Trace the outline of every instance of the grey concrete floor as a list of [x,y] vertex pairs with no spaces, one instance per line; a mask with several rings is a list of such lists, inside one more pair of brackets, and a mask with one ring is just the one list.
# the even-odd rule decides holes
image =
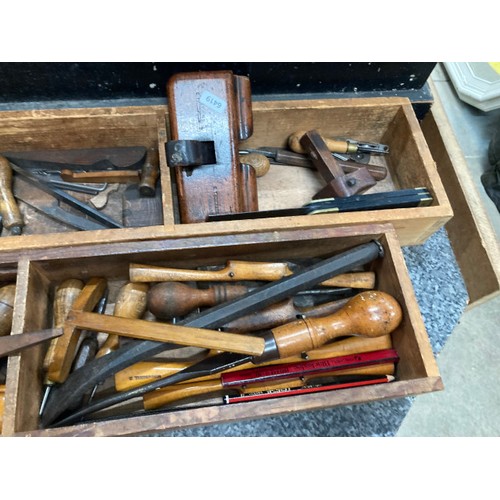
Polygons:
[[[415,401],[399,428],[397,437],[500,437],[500,392],[498,385],[500,378],[500,296],[466,310],[437,359],[445,387],[444,391],[421,395]],[[500,121],[500,109],[485,113],[460,100],[443,66],[438,65],[431,76],[433,80],[462,151],[493,228],[500,236],[500,214],[481,186],[480,176],[489,166],[487,150],[493,129]]]

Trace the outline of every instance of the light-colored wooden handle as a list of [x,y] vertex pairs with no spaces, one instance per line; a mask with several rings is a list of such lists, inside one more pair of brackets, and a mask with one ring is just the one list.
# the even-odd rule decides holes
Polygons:
[[205,329],[194,328],[136,319],[122,318],[75,310],[72,310],[68,315],[66,324],[76,329],[104,332],[138,339],[172,343],[181,345],[226,351],[250,355],[260,355],[264,352],[265,340],[261,338],[238,334]]
[[[144,410],[150,410],[157,409],[167,405],[180,402],[189,398],[200,396],[214,397],[217,393],[221,393],[224,389],[219,379],[213,379],[213,380],[176,384],[172,386],[163,388],[147,393],[143,397]],[[257,392],[301,387],[307,384],[309,380],[314,380],[314,375],[305,379],[294,379],[269,381],[264,384],[258,384],[241,388],[239,392],[243,394],[253,393]],[[347,375],[390,375],[394,373],[394,363],[383,364],[359,368],[349,369],[321,374],[324,377],[332,375],[338,376]]]
[[336,287],[343,287],[361,289],[365,289],[369,290],[375,288],[376,276],[375,272],[355,272],[351,273],[346,273],[336,276],[321,283],[321,285],[325,286]]
[[369,337],[388,335],[398,327],[402,319],[402,309],[398,302],[390,295],[384,292],[374,290],[360,293],[354,297],[339,311],[329,316],[321,318],[305,318],[276,328],[272,330],[281,358],[315,349],[338,337],[349,335],[355,335]]
[[[71,278],[64,281],[56,288],[53,307],[53,321],[52,323],[54,328],[62,328],[66,319],[67,314],[71,308],[74,302],[81,292],[84,285],[83,281]],[[47,374],[54,361],[56,354],[57,338],[52,340],[50,344],[44,359],[43,367],[45,374]],[[46,379],[45,383],[49,384],[50,380]]]
[[69,169],[62,169],[60,175],[63,181],[69,182],[86,183],[138,183],[140,179],[139,170],[120,170],[100,171],[76,172]]
[[[75,355],[81,330],[75,327],[67,321],[71,312],[66,316],[63,328],[64,331],[62,336],[58,338],[54,350],[53,357],[47,372],[47,379],[53,383],[60,383],[64,382],[69,374]],[[102,297],[107,287],[107,281],[103,278],[91,278],[83,288],[78,296],[73,303],[72,310],[85,311],[92,311]]]
[[209,270],[196,270],[171,268],[131,263],[129,269],[130,281],[135,282],[187,281],[228,281],[251,280],[274,281],[292,273],[286,263],[281,263],[253,262],[232,260],[227,262],[226,268],[213,271]]
[[12,183],[13,177],[12,170],[7,159],[1,156],[0,157],[0,213],[2,217],[2,222],[4,227],[13,231],[13,234],[21,234],[22,227],[24,226],[24,221],[12,191]]
[[[189,361],[170,361],[166,362],[154,361],[136,363],[115,374],[115,390],[120,391],[125,391],[174,374],[190,365]],[[390,335],[372,338],[358,337],[351,337],[337,341],[307,353],[307,360],[316,360],[339,356],[373,351],[392,348],[392,341]],[[301,355],[296,355],[284,359],[271,362],[267,365],[276,365],[286,363],[305,361]],[[253,367],[253,363],[247,363],[226,371],[235,371]],[[192,384],[198,381],[209,380],[219,377],[219,374],[193,379]],[[386,375],[394,372],[387,371]]]
[[239,156],[240,163],[251,165],[254,169],[257,177],[261,177],[265,175],[269,171],[270,167],[270,163],[269,159],[265,156],[261,154],[255,153],[250,153],[248,154]]
[[[147,305],[147,296],[149,285],[145,283],[126,283],[120,290],[114,305],[113,315],[126,318],[133,318],[138,319],[142,317],[145,312]],[[96,354],[96,358],[103,356],[117,349],[120,344],[120,336],[109,334],[105,341]]]
[[[349,153],[355,153],[357,149],[352,149],[347,141],[343,140],[334,139],[322,136],[322,138],[331,152],[344,154]],[[301,146],[300,140],[307,131],[297,131],[289,136],[288,141],[288,145],[290,149],[296,153],[307,154],[307,151]]]
[[13,310],[16,290],[16,286],[14,284],[11,284],[0,287],[0,336],[9,335],[11,331],[13,314]]

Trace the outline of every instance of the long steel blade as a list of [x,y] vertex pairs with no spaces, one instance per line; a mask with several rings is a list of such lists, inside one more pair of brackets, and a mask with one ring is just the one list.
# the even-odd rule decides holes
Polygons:
[[57,337],[62,336],[62,329],[48,329],[35,332],[1,337],[0,338],[0,358],[11,354],[21,350]]

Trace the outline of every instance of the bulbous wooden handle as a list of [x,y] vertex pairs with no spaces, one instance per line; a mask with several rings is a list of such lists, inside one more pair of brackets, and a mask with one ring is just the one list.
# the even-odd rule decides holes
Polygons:
[[348,335],[359,335],[369,337],[388,335],[398,327],[402,319],[402,310],[398,302],[389,294],[379,291],[366,291],[355,296],[339,311],[329,316],[321,318],[305,318],[282,326],[272,330],[281,358],[315,349],[335,338]]
[[265,156],[261,154],[255,153],[251,153],[244,155],[240,155],[239,159],[241,163],[251,165],[254,169],[257,177],[261,177],[265,175],[269,171],[270,167],[270,163],[269,159]]
[[16,287],[13,283],[9,285],[6,285],[0,288],[0,336],[10,335],[12,325],[13,309]]
[[[120,290],[117,298],[115,304],[113,315],[126,318],[141,318],[146,311],[147,303],[147,295],[149,287],[148,283],[133,283],[129,282],[123,286]],[[109,334],[105,341],[96,354],[96,358],[103,356],[117,349],[120,344],[120,339],[118,335]]]
[[184,316],[199,307],[216,305],[233,299],[241,296],[248,292],[249,288],[244,286],[234,285],[214,285],[207,289],[198,289],[182,283],[174,282],[163,282],[152,286],[147,295],[147,303],[149,311],[155,316],[160,319],[170,319],[174,317]]

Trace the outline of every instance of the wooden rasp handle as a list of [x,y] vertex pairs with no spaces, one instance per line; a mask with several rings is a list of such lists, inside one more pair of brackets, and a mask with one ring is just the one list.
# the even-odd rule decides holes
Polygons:
[[10,335],[12,324],[14,302],[16,290],[16,286],[14,284],[11,284],[0,287],[0,336]]
[[[147,300],[147,294],[149,285],[144,283],[126,283],[120,290],[116,300],[113,315],[126,318],[134,318],[138,319],[142,317],[146,310]],[[97,352],[96,357],[98,358],[115,350],[120,346],[120,339],[118,335],[110,334]]]
[[13,195],[12,188],[13,175],[12,170],[7,159],[1,156],[0,157],[0,214],[2,218],[2,222],[4,227],[10,230],[13,235],[17,235],[21,234],[24,225],[24,221],[16,201]]
[[[174,374],[190,366],[190,361],[171,361],[149,361],[136,363],[115,374],[115,387],[117,391],[125,391]],[[351,337],[328,344],[308,353],[306,359],[310,360],[315,360],[345,355],[393,348],[390,335],[375,338]],[[285,359],[273,361],[268,365],[276,365],[303,361],[305,358],[300,355],[296,355]],[[208,380],[220,377],[220,373],[194,379],[190,382]],[[227,371],[235,371],[255,367],[251,362],[239,366]],[[393,374],[389,370],[386,374]]]
[[[80,280],[71,278],[62,282],[56,289],[53,307],[53,321],[52,323],[54,328],[62,328],[67,315],[73,304],[83,288],[85,284]],[[45,356],[43,365],[44,371],[47,374],[53,365],[56,355],[56,349],[58,338],[52,340]],[[50,380],[46,379],[45,384],[51,384]]]

